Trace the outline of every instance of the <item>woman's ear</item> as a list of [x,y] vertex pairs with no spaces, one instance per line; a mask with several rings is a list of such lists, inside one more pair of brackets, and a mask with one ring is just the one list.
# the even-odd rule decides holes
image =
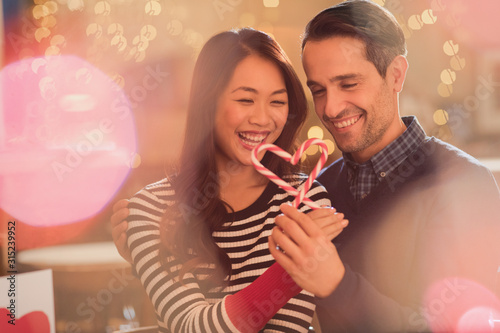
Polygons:
[[404,82],[406,77],[406,73],[409,65],[407,59],[401,55],[397,55],[393,60],[389,66],[387,71],[386,78],[389,83],[393,84],[395,92],[401,92],[403,87]]

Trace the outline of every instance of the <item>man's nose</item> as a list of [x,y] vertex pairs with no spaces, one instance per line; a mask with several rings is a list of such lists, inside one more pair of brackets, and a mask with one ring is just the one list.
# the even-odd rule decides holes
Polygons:
[[342,94],[332,92],[328,92],[326,96],[326,98],[324,110],[324,116],[331,119],[337,117],[342,111],[346,109],[347,104],[343,98],[342,99]]

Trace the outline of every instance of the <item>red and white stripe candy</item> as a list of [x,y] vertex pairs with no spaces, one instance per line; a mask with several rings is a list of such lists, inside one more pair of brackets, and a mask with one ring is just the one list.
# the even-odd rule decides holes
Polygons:
[[[257,171],[285,190],[288,193],[296,197],[292,204],[296,209],[302,201],[303,202],[313,209],[321,208],[317,204],[305,196],[311,187],[314,181],[323,167],[328,157],[328,149],[325,142],[317,138],[313,138],[306,141],[300,146],[293,156],[276,145],[267,143],[263,143],[254,148],[251,155],[252,162]],[[258,159],[258,154],[263,151],[269,151],[275,154],[294,165],[298,163],[302,155],[311,145],[317,145],[321,147],[321,156],[313,170],[311,172],[302,189],[299,191],[295,188],[262,165]]]

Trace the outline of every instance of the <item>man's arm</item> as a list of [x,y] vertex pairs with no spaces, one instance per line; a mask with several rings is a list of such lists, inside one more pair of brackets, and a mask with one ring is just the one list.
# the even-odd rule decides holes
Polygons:
[[[318,314],[322,326],[331,324],[355,332],[399,332],[404,331],[419,332],[437,329],[453,330],[456,325],[488,325],[488,320],[483,318],[477,323],[471,323],[471,317],[462,318],[473,308],[482,307],[494,314],[500,311],[498,299],[495,295],[494,281],[500,260],[498,239],[500,222],[500,203],[498,189],[488,176],[467,173],[467,177],[454,178],[448,183],[436,178],[429,191],[421,191],[403,204],[395,204],[395,213],[388,218],[397,224],[417,221],[414,240],[407,243],[406,249],[414,253],[408,257],[411,270],[409,275],[391,276],[379,266],[372,268],[377,270],[378,279],[383,279],[385,284],[400,282],[406,283],[405,301],[398,301],[388,296],[374,285],[373,281],[345,266],[343,275],[339,278],[343,265],[336,257],[336,252],[323,245],[317,231],[303,228],[302,217],[290,213],[290,208],[286,208],[285,218],[276,222],[284,232],[278,229],[273,231],[270,251],[277,261],[286,269],[299,285],[317,296]],[[393,233],[382,232],[372,237],[405,237],[393,230],[389,223],[388,229]],[[285,253],[272,248],[278,243]],[[416,210],[409,213],[410,201]],[[376,244],[387,244],[381,239]],[[367,256],[359,260],[370,260]],[[397,247],[390,251],[400,251]],[[321,255],[328,252],[331,256]]]

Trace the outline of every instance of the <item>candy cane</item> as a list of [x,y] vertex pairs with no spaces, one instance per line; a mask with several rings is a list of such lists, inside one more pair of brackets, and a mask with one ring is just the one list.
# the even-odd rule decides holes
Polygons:
[[[276,145],[267,143],[263,143],[254,148],[251,155],[252,162],[257,171],[279,186],[291,195],[295,196],[295,199],[292,204],[296,209],[302,201],[303,202],[314,210],[321,207],[305,196],[327,160],[328,154],[328,150],[326,144],[320,139],[313,138],[306,141],[300,146],[293,156]],[[301,191],[299,191],[295,188],[262,165],[258,159],[258,154],[262,151],[266,150],[271,152],[294,165],[298,163],[302,155],[311,145],[317,145],[321,147],[321,156],[313,170],[312,170]]]

